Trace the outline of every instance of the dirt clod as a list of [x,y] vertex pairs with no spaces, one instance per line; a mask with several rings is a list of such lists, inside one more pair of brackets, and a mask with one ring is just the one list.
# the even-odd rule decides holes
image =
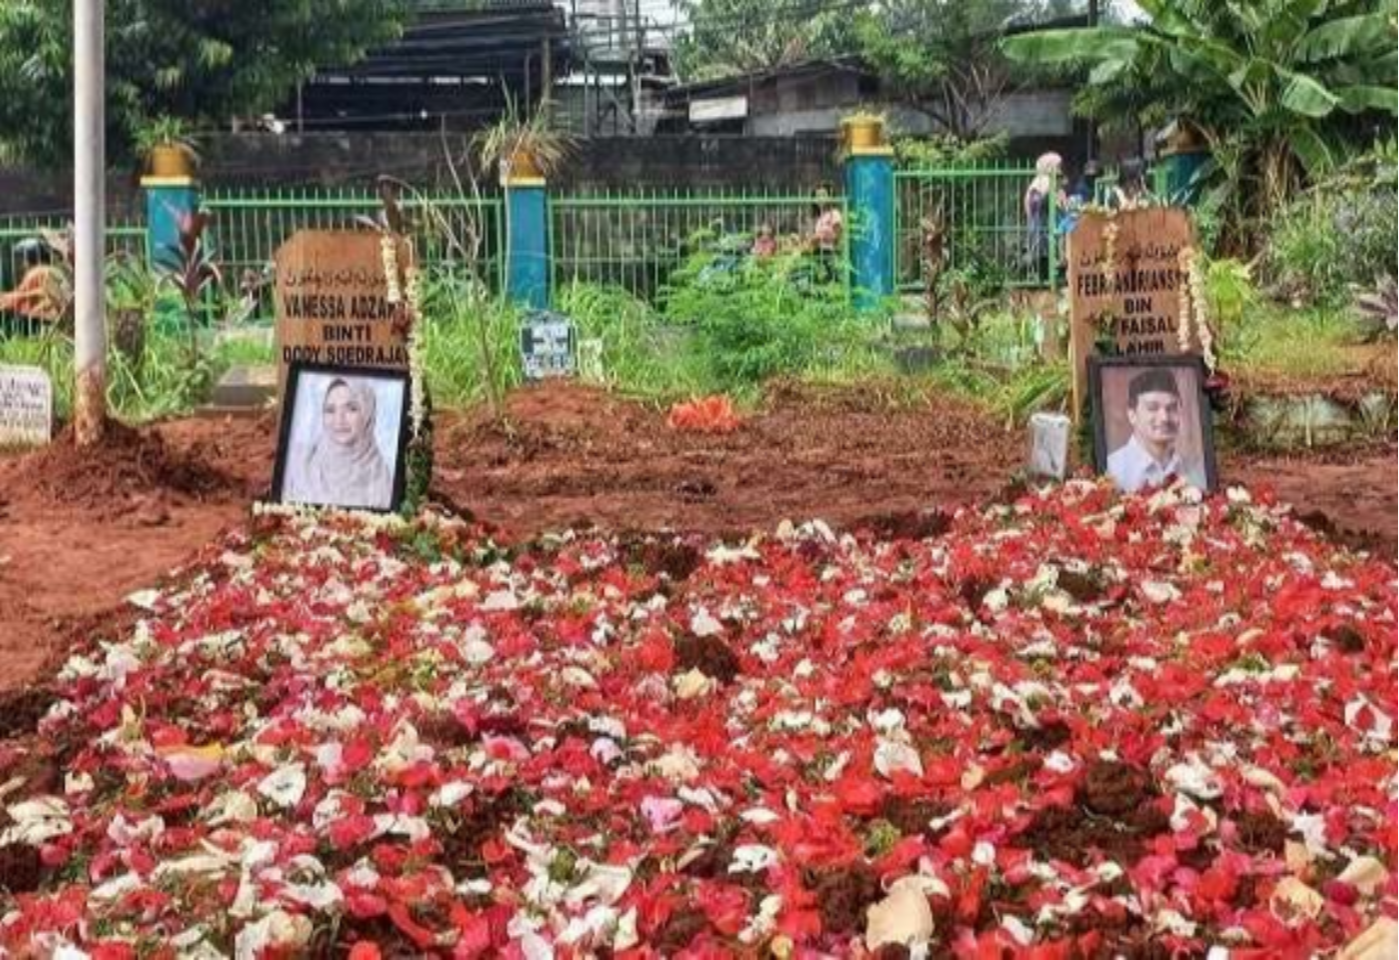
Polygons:
[[821,917],[823,931],[830,934],[847,934],[865,929],[867,908],[881,899],[883,895],[878,876],[871,868],[860,865],[822,871],[808,878],[808,884],[813,890]]
[[170,447],[159,432],[134,429],[112,421],[102,442],[97,447],[79,449],[70,430],[63,433],[49,446],[29,455],[24,472],[27,482],[55,503],[125,513],[135,502],[137,522],[158,526],[165,508],[159,500],[160,494],[197,499],[243,491],[241,485],[209,462],[197,444],[183,450]]
[[717,637],[710,635],[701,637],[688,635],[679,638],[674,642],[675,658],[675,672],[682,674],[697,669],[706,676],[725,684],[730,683],[742,671],[739,659],[730,647]]
[[952,520],[948,514],[940,510],[922,511],[911,510],[878,514],[855,522],[854,527],[867,529],[878,538],[888,540],[922,540],[942,536],[950,528]]
[[891,795],[885,799],[880,809],[879,816],[891,824],[904,837],[916,836],[928,832],[930,821],[946,816],[952,810],[948,806],[934,801],[895,796]]
[[655,947],[661,956],[673,956],[692,944],[693,940],[710,927],[709,920],[703,912],[697,908],[685,907],[672,914],[656,934]]
[[1059,570],[1056,580],[1057,586],[1072,597],[1078,604],[1089,604],[1095,602],[1103,596],[1103,587],[1100,581],[1092,575],[1069,570]]
[[37,889],[42,881],[44,870],[39,851],[36,847],[25,844],[14,844],[0,847],[0,888],[12,894],[28,893]]
[[1092,812],[1101,816],[1126,816],[1157,797],[1158,793],[1150,773],[1140,768],[1114,761],[1096,761],[1088,767],[1081,789],[1081,803]]
[[1136,862],[1152,837],[1169,830],[1169,820],[1157,803],[1160,795],[1148,771],[1125,763],[1099,760],[1090,766],[1076,794],[1074,806],[1048,806],[1039,812],[1024,833],[1024,838],[1037,853],[1081,866],[1091,864],[1094,850],[1123,866]]
[[1254,812],[1249,811],[1234,817],[1239,844],[1250,853],[1272,852],[1282,854],[1289,831],[1287,825],[1268,811]]
[[33,733],[55,699],[54,691],[47,687],[0,691],[0,741]]
[[1332,631],[1333,637],[1339,649],[1346,653],[1362,653],[1365,649],[1365,642],[1363,636],[1353,627],[1347,624],[1343,624]]

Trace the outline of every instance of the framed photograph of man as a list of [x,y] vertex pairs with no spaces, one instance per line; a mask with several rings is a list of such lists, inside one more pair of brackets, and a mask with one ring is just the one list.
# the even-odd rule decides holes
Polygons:
[[289,369],[284,395],[272,494],[276,502],[380,511],[396,510],[404,499],[410,394],[408,372],[294,362]]
[[1111,476],[1120,490],[1131,493],[1164,484],[1169,478],[1180,478],[1201,490],[1211,490],[1218,486],[1210,410],[1204,389],[1206,374],[1200,357],[1186,355],[1138,357],[1093,357],[1089,359],[1089,384],[1092,407],[1095,459],[1098,472]]

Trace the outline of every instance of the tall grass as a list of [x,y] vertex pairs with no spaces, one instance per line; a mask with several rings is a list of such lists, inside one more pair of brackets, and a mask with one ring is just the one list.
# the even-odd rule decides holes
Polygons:
[[[135,364],[117,349],[108,350],[106,397],[110,412],[123,421],[134,423],[190,413],[207,399],[214,383],[233,365],[273,362],[272,350],[265,342],[233,341],[210,344],[192,358],[187,334],[177,331],[161,331],[152,326],[147,334],[140,362]],[[36,337],[0,338],[0,364],[39,366],[47,372],[53,384],[55,417],[64,421],[71,416],[73,394],[74,358],[72,338],[50,329]]]

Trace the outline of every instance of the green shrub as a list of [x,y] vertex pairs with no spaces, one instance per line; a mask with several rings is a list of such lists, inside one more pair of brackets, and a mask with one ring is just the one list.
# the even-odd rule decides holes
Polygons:
[[686,345],[688,332],[668,326],[651,305],[619,286],[575,281],[559,290],[554,298],[557,308],[572,319],[577,327],[580,345],[584,340],[601,340],[603,373],[607,385],[627,393],[660,399],[671,399],[705,392],[704,372]]
[[[422,337],[427,387],[440,407],[461,406],[490,399],[521,383],[523,378],[519,349],[520,310],[498,297],[493,297],[477,279],[462,271],[447,268],[430,271],[425,278]],[[495,378],[494,393],[490,377]]]
[[797,376],[815,369],[828,371],[849,361],[857,362],[871,351],[869,323],[855,320],[844,283],[815,258],[797,252],[760,260],[704,251],[691,257],[672,277],[671,284],[663,291],[664,313],[669,320],[694,331],[689,347],[700,358],[707,382],[718,390],[737,391],[758,386],[774,376]]
[[903,167],[928,168],[965,166],[1003,158],[1007,152],[1009,140],[1005,134],[998,134],[984,139],[962,140],[952,135],[943,134],[920,137],[908,136],[894,138],[893,145],[897,162]]
[[1285,203],[1270,224],[1264,263],[1274,294],[1295,303],[1315,303],[1335,305],[1349,300],[1353,286],[1372,287],[1380,277],[1393,272],[1399,231],[1395,189],[1369,183],[1347,183],[1322,186]]
[[[109,344],[106,374],[108,411],[123,421],[134,423],[187,414],[207,400],[214,383],[234,363],[273,362],[270,347],[245,342],[218,343],[192,356],[187,333],[177,330],[162,330],[150,323],[141,357],[132,359],[112,340]],[[55,415],[57,419],[67,419],[72,410],[73,358],[72,338],[52,328],[36,337],[0,339],[0,363],[39,366],[47,371],[53,383]]]

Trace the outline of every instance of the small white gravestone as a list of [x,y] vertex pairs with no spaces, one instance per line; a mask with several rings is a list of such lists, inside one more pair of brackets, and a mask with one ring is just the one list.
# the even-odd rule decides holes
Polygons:
[[536,311],[527,316],[521,328],[521,351],[523,371],[526,380],[533,381],[574,376],[577,371],[577,347],[576,328],[566,316],[546,311]]
[[1064,415],[1040,412],[1033,414],[1030,419],[1029,472],[1033,475],[1063,480],[1066,473],[1069,438],[1071,423],[1070,418]]
[[45,444],[51,439],[53,419],[52,386],[49,376],[42,368],[0,365],[0,447]]

